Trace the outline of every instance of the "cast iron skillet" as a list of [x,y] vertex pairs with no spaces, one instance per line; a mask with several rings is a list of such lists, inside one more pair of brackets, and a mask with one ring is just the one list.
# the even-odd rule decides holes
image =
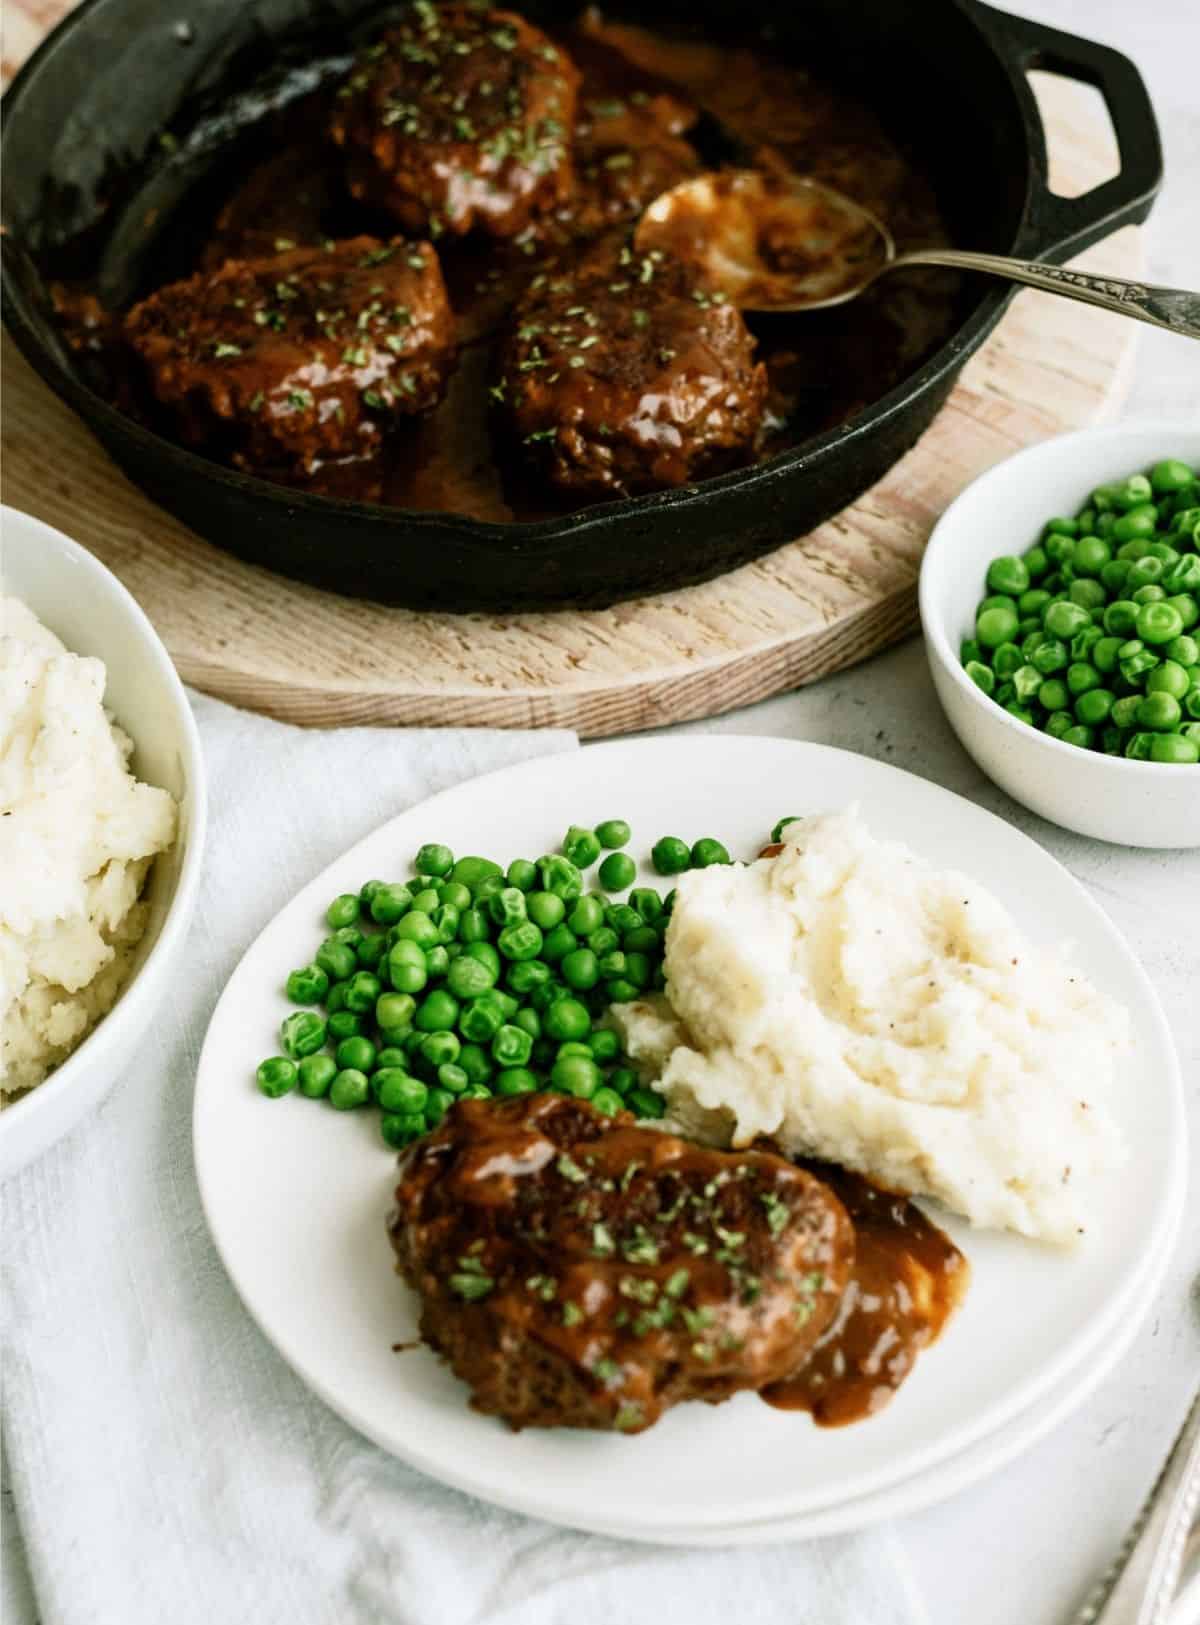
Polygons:
[[[871,485],[917,440],[939,410],[964,362],[996,325],[1011,294],[1001,283],[969,285],[957,331],[918,371],[851,421],[763,464],[674,491],[596,506],[567,518],[507,525],[321,499],[219,467],[117,414],[78,378],[49,317],[44,276],[68,243],[116,278],[147,249],[146,201],[164,218],[231,138],[228,97],[240,92],[239,116],[252,116],[259,103],[244,91],[319,50],[343,50],[379,7],[368,0],[86,0],[39,48],[4,98],[4,318],[28,361],[91,429],[131,479],[200,534],[248,560],[327,588],[384,602],[459,611],[593,605],[711,578],[815,527]],[[920,155],[960,246],[1060,262],[1149,211],[1162,174],[1159,134],[1144,84],[1130,60],[1110,49],[969,0],[819,0],[783,9],[770,0],[739,0],[739,38],[770,28],[773,51],[812,62],[868,99]],[[1064,200],[1047,190],[1045,135],[1025,73],[1039,66],[1091,84],[1102,91],[1120,143],[1121,173],[1082,197]],[[730,29],[729,0],[658,0],[636,6],[637,21],[687,21],[714,35]],[[582,0],[534,0],[524,8],[534,20],[574,17]],[[118,206],[133,176],[141,189],[136,217]],[[164,156],[163,131],[178,143]]]

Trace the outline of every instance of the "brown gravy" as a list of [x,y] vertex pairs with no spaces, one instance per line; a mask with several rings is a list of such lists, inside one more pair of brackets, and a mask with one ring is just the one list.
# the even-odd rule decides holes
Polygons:
[[810,1164],[811,1170],[833,1189],[853,1220],[856,1239],[855,1264],[835,1318],[797,1374],[761,1390],[761,1398],[780,1409],[807,1410],[819,1426],[836,1427],[867,1417],[885,1406],[911,1371],[919,1353],[935,1340],[966,1291],[970,1274],[968,1262],[954,1243],[907,1198],[882,1190],[861,1177],[827,1165]]
[[[755,46],[735,47],[610,21],[591,9],[572,27],[551,32],[581,70],[580,107],[601,135],[599,170],[613,185],[596,208],[621,208],[619,186],[639,147],[639,109],[679,107],[673,139],[685,144],[693,108],[711,115],[747,150],[834,185],[883,218],[900,251],[950,242],[930,184],[861,102]],[[307,477],[264,474],[331,496],[502,522],[549,517],[584,505],[535,486],[494,434],[489,389],[494,380],[493,338],[515,298],[561,243],[580,241],[609,223],[574,218],[569,204],[542,235],[505,242],[444,237],[436,244],[454,309],[459,343],[458,367],[443,402],[421,419],[405,421],[375,458],[320,467]],[[918,271],[891,275],[844,309],[749,318],[769,380],[767,424],[756,455],[764,460],[858,413],[920,364],[953,328],[958,279],[952,272]],[[331,92],[323,90],[262,121],[226,195],[218,200],[196,250],[170,266],[170,280],[240,257],[364,233],[391,236],[397,224],[348,196],[327,128]],[[59,320],[89,382],[151,427],[162,428],[161,415],[131,372],[114,330],[105,330],[88,290],[56,289]]]

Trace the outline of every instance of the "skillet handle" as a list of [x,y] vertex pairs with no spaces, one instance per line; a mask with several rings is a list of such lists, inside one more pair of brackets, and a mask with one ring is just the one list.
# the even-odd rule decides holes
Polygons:
[[1096,87],[1103,96],[1115,132],[1121,165],[1119,173],[1076,199],[1057,196],[1048,189],[1045,149],[1035,155],[1039,169],[1025,229],[1030,256],[1060,262],[1096,243],[1123,225],[1142,222],[1148,215],[1163,175],[1162,152],[1156,118],[1143,77],[1130,59],[1112,48],[979,3],[976,8],[1007,62],[1021,74],[1040,68]]

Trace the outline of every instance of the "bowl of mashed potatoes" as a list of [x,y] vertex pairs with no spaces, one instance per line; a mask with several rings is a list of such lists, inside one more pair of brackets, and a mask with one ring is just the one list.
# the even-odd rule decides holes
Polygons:
[[198,887],[206,806],[201,750],[191,708],[166,650],[131,594],[86,549],[40,521],[6,507],[0,510],[0,1016],[0,1179],[22,1167],[87,1116],[106,1095],[176,974]]

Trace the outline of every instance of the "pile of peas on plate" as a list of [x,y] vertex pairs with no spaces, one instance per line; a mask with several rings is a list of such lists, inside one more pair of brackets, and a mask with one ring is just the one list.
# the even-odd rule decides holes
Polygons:
[[1095,489],[1075,518],[1050,518],[1038,541],[1023,553],[993,559],[986,575],[987,594],[977,607],[974,634],[961,644],[961,664],[979,688],[1016,718],[1074,746],[1141,761],[1183,765],[1200,763],[1200,473],[1176,459],[1164,459],[1150,470]]
[[[325,916],[330,932],[309,964],[289,974],[285,992],[296,1008],[280,1024],[281,1054],[265,1059],[256,1070],[258,1088],[272,1099],[296,1091],[345,1111],[375,1104],[385,1144],[399,1149],[438,1124],[455,1100],[551,1091],[582,1097],[607,1115],[625,1108],[644,1118],[664,1115],[664,1099],[641,1082],[603,1018],[608,1008],[664,987],[664,939],[674,899],[650,887],[633,887],[637,865],[624,851],[632,834],[625,820],[609,819],[590,829],[572,825],[559,852],[502,866],[488,858],[456,855],[443,844],[426,844],[416,853],[414,878],[396,882],[373,881],[332,901]],[[667,836],[653,848],[652,861],[660,876],[731,861],[723,844],[707,837],[691,845]],[[585,890],[585,872],[598,863],[596,889]]]

